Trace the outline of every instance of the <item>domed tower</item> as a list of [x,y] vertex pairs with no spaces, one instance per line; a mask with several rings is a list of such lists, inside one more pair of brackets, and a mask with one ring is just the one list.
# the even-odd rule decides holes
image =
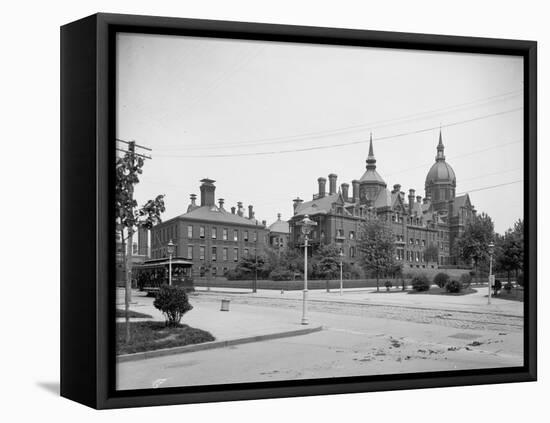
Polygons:
[[425,183],[425,194],[427,198],[430,198],[435,211],[446,208],[450,201],[454,201],[455,197],[456,181],[455,173],[451,166],[445,161],[444,148],[441,131],[440,130],[439,141],[437,148],[436,162],[431,167],[427,175]]
[[361,204],[373,205],[379,195],[381,190],[386,189],[387,185],[380,175],[376,170],[376,160],[373,152],[372,133],[370,137],[369,153],[366,162],[366,171],[359,181],[359,196]]

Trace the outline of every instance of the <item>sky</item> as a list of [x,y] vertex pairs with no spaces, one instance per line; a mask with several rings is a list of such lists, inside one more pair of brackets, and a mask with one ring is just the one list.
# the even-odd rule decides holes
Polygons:
[[241,200],[245,207],[253,204],[257,219],[272,223],[280,212],[284,220],[292,217],[292,199],[299,197],[307,201],[317,192],[317,177],[338,174],[338,185],[360,178],[365,170],[369,138],[372,133],[377,169],[389,188],[398,183],[406,193],[411,188],[424,197],[425,177],[435,159],[438,136],[441,129],[447,161],[457,174],[457,193],[468,192],[477,212],[487,212],[493,219],[496,231],[502,233],[523,215],[523,63],[522,57],[222,39],[119,33],[117,41],[117,138],[151,148],[151,160],[146,161],[135,195],[140,204],[159,194],[165,194],[166,210],[163,220],[185,213],[191,193],[200,194],[200,180],[207,177],[216,180],[216,198],[224,198],[226,210]]

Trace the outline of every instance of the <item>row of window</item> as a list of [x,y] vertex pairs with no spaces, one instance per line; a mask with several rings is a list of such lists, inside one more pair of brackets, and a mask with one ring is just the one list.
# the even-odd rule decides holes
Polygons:
[[165,244],[169,242],[170,240],[174,240],[177,239],[177,229],[175,225],[173,226],[165,227],[160,229],[158,232],[158,236],[153,238],[152,241],[153,244]]
[[[344,230],[342,229],[337,229],[337,238],[345,238]],[[350,231],[348,235],[350,240],[354,240],[355,238],[355,233],[354,231]]]
[[[238,262],[239,258],[239,248],[232,248],[232,254],[229,258],[229,253],[230,249],[226,247],[222,248],[215,247],[211,247],[209,257],[206,257],[206,246],[199,246],[199,260],[209,260],[213,262],[218,261],[231,261]],[[194,259],[194,245],[188,245],[186,258],[190,260]],[[251,251],[247,248],[244,248],[242,254],[244,258],[250,256]],[[221,257],[217,256],[220,249],[221,251]]]
[[[408,216],[407,219],[407,223],[413,225],[422,225],[423,221],[424,220],[420,217],[412,216]],[[404,216],[400,214],[392,214],[391,219],[392,222],[397,223],[403,223],[404,221]]]
[[409,245],[420,245],[424,247],[425,247],[426,243],[426,242],[423,238],[422,240],[418,239],[410,238],[409,241]]
[[[257,231],[252,231],[252,239],[249,239],[249,230],[242,230],[242,240],[246,242],[250,240],[253,242],[257,242]],[[187,225],[187,239],[194,239],[194,225]],[[229,240],[229,228],[221,228],[221,240]],[[212,226],[209,236],[213,239],[218,239],[218,228]],[[199,226],[199,238],[204,239],[206,238],[206,226]],[[231,241],[239,241],[239,230],[233,228]]]
[[396,260],[401,261],[405,260],[405,256],[406,257],[406,261],[411,262],[420,262],[424,263],[425,261],[425,256],[423,252],[415,251],[411,251],[398,248],[396,251]]

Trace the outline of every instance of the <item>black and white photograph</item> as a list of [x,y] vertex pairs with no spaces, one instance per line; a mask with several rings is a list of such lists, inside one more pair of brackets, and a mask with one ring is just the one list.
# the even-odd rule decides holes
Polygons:
[[524,364],[524,60],[521,56],[267,41],[119,32],[116,38],[116,213],[116,390],[129,390],[503,368],[521,368]]

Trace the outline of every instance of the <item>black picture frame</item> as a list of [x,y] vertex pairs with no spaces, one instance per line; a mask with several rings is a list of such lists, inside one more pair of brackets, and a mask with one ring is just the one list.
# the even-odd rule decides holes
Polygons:
[[[533,381],[537,379],[537,265],[536,261],[537,237],[537,44],[533,41],[494,39],[266,24],[110,14],[96,14],[61,27],[61,396],[98,409],[298,396]],[[526,226],[524,326],[524,367],[489,369],[289,381],[123,391],[114,391],[114,286],[108,282],[114,271],[114,223],[112,208],[115,118],[114,35],[120,31],[131,32],[306,43],[511,55],[524,57],[524,215]]]

